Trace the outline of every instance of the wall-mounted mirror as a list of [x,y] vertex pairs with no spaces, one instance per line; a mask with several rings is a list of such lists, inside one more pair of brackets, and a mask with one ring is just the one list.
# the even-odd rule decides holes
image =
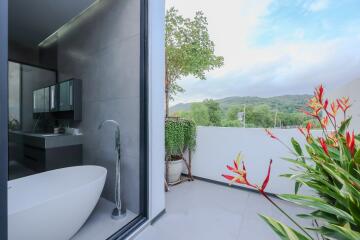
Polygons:
[[29,132],[34,130],[34,125],[36,121],[33,116],[33,113],[42,113],[50,111],[50,103],[45,99],[49,99],[50,91],[47,87],[56,83],[56,71],[40,67],[10,61],[8,62],[9,78],[9,130],[19,130]]

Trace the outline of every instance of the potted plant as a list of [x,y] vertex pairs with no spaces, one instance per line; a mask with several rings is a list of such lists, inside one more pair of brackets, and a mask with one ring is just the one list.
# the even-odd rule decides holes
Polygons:
[[184,153],[186,150],[190,151],[194,151],[196,144],[196,128],[195,123],[191,120],[184,119],[178,118],[168,118],[165,123],[165,147],[166,151],[167,171],[167,179],[168,183],[175,183],[180,179],[183,168]]

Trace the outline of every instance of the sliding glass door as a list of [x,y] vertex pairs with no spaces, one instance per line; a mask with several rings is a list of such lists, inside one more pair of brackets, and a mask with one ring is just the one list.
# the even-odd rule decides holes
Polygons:
[[[89,0],[78,2],[68,0],[60,1],[31,1],[11,0],[6,8],[7,1],[1,1],[0,18],[1,53],[0,66],[0,89],[1,170],[1,224],[0,239],[22,239],[65,239],[80,240],[121,239],[141,225],[148,218],[148,178],[147,63],[147,5],[147,0]],[[21,200],[26,199],[26,208]],[[9,36],[4,34],[8,28]],[[41,15],[44,11],[49,14]]]

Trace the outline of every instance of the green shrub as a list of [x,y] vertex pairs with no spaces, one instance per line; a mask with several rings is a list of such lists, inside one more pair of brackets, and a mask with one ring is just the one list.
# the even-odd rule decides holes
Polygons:
[[168,118],[165,123],[165,147],[166,151],[167,159],[177,159],[177,157],[182,156],[185,150],[187,149],[191,151],[195,151],[196,141],[196,126],[194,121],[185,119],[177,118]]

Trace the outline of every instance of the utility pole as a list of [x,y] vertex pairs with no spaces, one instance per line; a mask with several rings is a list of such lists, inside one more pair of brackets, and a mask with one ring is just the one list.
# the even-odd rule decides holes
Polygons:
[[276,128],[277,120],[277,118],[278,110],[276,110],[274,124],[274,128]]

